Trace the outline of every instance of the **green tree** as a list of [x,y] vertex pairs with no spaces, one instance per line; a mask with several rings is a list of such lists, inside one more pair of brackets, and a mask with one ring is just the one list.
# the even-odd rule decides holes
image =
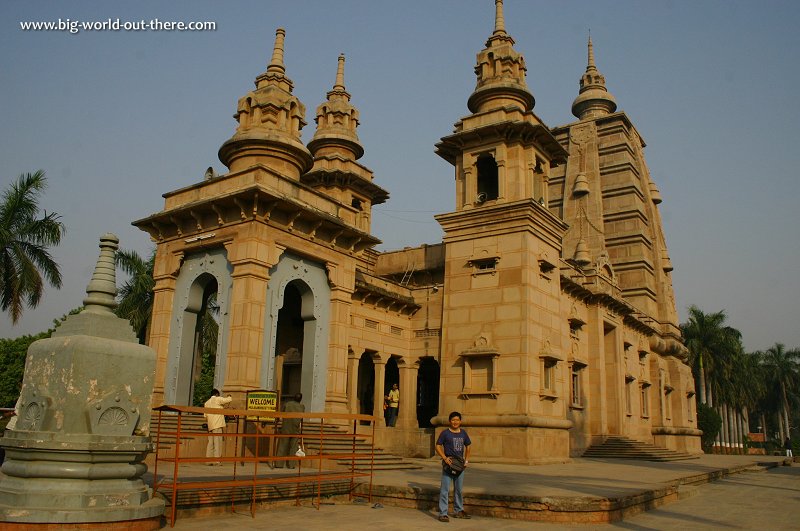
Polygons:
[[124,283],[118,291],[118,305],[115,311],[119,317],[129,320],[140,342],[144,344],[149,343],[149,334],[154,295],[153,291],[155,283],[153,279],[155,259],[155,249],[151,252],[147,261],[135,251],[129,250],[118,250],[115,257],[117,267],[129,276],[128,280]]
[[0,407],[10,408],[14,406],[19,395],[23,380],[26,357],[28,349],[33,342],[51,337],[52,334],[68,316],[82,311],[82,307],[73,310],[68,314],[53,322],[53,328],[34,335],[27,335],[13,339],[7,338],[0,338],[0,376]]
[[712,408],[706,404],[700,403],[697,408],[698,428],[703,432],[701,438],[701,445],[705,453],[710,453],[715,439],[719,433],[722,425],[722,420],[719,414]]
[[730,374],[733,356],[742,351],[741,334],[737,329],[725,325],[726,317],[724,310],[714,313],[707,314],[703,312],[696,306],[692,305],[689,309],[689,320],[680,326],[689,352],[689,361],[698,384],[699,403],[712,405],[714,393],[727,385],[726,379]]
[[0,309],[9,313],[12,323],[18,322],[26,305],[31,308],[38,306],[43,293],[45,280],[56,289],[61,287],[62,277],[58,266],[47,250],[59,244],[66,230],[57,213],[43,211],[40,215],[39,198],[46,186],[44,171],[32,173],[23,174],[3,192],[0,202]]
[[776,393],[776,408],[779,416],[782,436],[790,435],[790,402],[795,402],[800,388],[800,350],[796,349],[786,351],[784,344],[777,343],[763,354],[763,364],[766,375],[767,383]]

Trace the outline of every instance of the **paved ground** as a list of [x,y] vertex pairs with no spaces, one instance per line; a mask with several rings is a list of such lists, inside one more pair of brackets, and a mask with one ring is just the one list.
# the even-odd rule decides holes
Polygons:
[[[303,505],[259,510],[253,520],[248,512],[178,519],[175,528],[195,531],[229,529],[366,530],[404,531],[436,528],[468,530],[579,529],[607,529],[616,528],[641,530],[700,529],[800,529],[800,465],[757,472],[743,472],[709,484],[681,487],[682,500],[613,524],[589,526],[562,526],[475,516],[469,521],[452,519],[449,524],[439,523],[433,510],[402,509],[388,506],[375,508],[366,503],[323,504],[318,510],[305,501]],[[723,468],[738,467],[775,458],[732,456],[705,456],[697,460],[666,463],[658,463],[617,460],[577,460],[573,464],[532,467],[524,470],[506,465],[474,465],[467,473],[465,494],[520,492],[533,496],[600,497],[628,494],[672,484],[677,480]],[[432,481],[436,483],[437,465],[431,461],[423,471],[380,472],[375,480],[382,484],[426,486]]]

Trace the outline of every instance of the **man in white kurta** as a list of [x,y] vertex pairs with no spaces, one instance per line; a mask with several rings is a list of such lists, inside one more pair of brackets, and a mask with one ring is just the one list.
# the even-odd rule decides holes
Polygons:
[[[207,428],[210,434],[208,438],[206,457],[216,458],[220,458],[222,454],[222,438],[221,434],[225,425],[225,418],[223,413],[205,413]],[[204,404],[204,408],[221,409],[232,401],[231,394],[224,398],[220,396],[220,392],[213,388],[211,397]],[[219,461],[206,463],[209,465],[222,465]]]

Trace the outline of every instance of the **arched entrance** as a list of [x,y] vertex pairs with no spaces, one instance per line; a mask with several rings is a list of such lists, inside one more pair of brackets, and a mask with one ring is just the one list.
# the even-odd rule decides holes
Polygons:
[[176,282],[172,314],[172,328],[170,336],[164,399],[167,404],[190,405],[205,400],[213,387],[222,388],[225,378],[226,357],[227,353],[228,303],[231,286],[231,269],[224,249],[218,249],[185,258]]
[[297,280],[288,284],[285,290],[283,307],[279,310],[275,354],[278,358],[275,365],[276,375],[276,380],[282,399],[302,392],[302,380],[304,321],[302,317],[302,301],[301,290],[305,291],[309,289],[301,281]]
[[261,386],[266,389],[280,389],[284,395],[289,388],[302,393],[306,411],[325,411],[328,357],[328,338],[330,322],[330,286],[324,265],[285,252],[270,272],[270,279],[267,291],[267,310],[264,323],[265,339],[262,354]]
[[439,399],[440,368],[438,363],[433,357],[421,358],[417,378],[417,419],[419,428],[431,428],[432,426],[430,419],[438,414]]

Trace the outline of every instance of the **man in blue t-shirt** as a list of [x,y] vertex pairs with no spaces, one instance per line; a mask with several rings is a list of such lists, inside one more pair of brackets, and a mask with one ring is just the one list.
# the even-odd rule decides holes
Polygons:
[[443,467],[441,479],[439,503],[439,522],[449,522],[448,509],[450,483],[454,482],[454,517],[467,519],[471,516],[463,510],[463,483],[464,471],[455,472],[450,469],[454,457],[462,457],[465,469],[468,463],[471,441],[466,431],[461,428],[461,413],[452,411],[449,416],[450,427],[440,433],[436,445],[436,452],[443,460]]

